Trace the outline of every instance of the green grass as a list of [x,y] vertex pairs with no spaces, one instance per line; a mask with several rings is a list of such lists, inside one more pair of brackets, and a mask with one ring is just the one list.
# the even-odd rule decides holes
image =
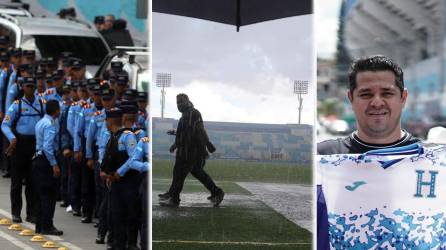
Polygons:
[[[205,171],[216,181],[235,181],[258,182],[287,183],[312,184],[312,171],[311,166],[297,166],[293,164],[285,163],[273,163],[251,162],[232,160],[210,160],[206,162]],[[154,178],[163,178],[170,179],[172,176],[172,172],[174,161],[172,160],[162,160],[158,159],[153,161],[153,167],[152,169]],[[188,178],[194,178],[189,175]]]
[[[251,195],[251,193],[245,189],[241,187],[235,183],[226,181],[220,182],[217,181],[216,184],[226,192],[224,193]],[[209,192],[199,181],[195,180],[190,180],[190,179],[185,181],[185,184],[183,189],[183,193],[188,193],[203,192],[207,193]],[[163,192],[169,189],[171,183],[171,179],[155,179],[154,177],[152,185],[152,190],[162,191]]]
[[[153,221],[153,239],[156,241],[193,241],[216,242],[255,242],[278,243],[311,243],[311,233],[306,230],[299,227],[261,202],[256,200],[250,200],[241,202],[226,204],[220,208],[198,207],[181,207],[177,209],[168,209],[154,206]],[[268,247],[264,246],[253,246],[249,244],[233,244],[229,245],[188,243],[154,243],[154,249],[186,249],[255,249],[253,248],[261,249],[311,249],[311,245],[299,245],[300,248],[295,245],[277,245]]]
[[308,250],[312,249],[310,245],[278,245],[274,246],[256,245],[244,245],[230,244],[232,245],[224,244],[202,244],[186,243],[188,244],[182,243],[165,243],[153,242],[153,249],[170,250],[188,249],[199,250],[210,250],[208,249],[217,250],[260,250],[258,249],[265,250]]

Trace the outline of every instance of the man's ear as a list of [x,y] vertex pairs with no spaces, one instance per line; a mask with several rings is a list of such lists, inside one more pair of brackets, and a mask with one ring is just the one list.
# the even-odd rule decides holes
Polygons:
[[405,104],[408,96],[408,92],[407,88],[404,88],[403,92],[402,93],[402,98],[403,104]]
[[353,101],[353,94],[350,90],[347,92],[347,96],[350,102],[352,103]]

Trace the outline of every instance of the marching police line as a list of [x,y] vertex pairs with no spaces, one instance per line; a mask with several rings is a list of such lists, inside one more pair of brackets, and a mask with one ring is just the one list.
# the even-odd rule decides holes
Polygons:
[[104,244],[107,237],[107,249],[139,249],[137,240],[139,232],[141,249],[147,249],[147,178],[149,143],[147,132],[148,116],[146,110],[148,97],[146,92],[139,92],[129,88],[129,77],[121,62],[111,62],[111,68],[104,75],[104,79],[85,79],[86,65],[81,59],[75,57],[69,52],[62,52],[59,58],[46,57],[35,61],[35,51],[16,48],[7,48],[9,40],[8,36],[0,36],[0,116],[3,120],[1,128],[6,140],[3,146],[7,159],[7,169],[11,177],[11,194],[12,222],[22,223],[21,213],[22,207],[22,187],[25,182],[26,214],[26,221],[34,223],[36,233],[61,236],[63,232],[55,227],[53,222],[56,200],[61,200],[60,206],[65,207],[75,216],[82,216],[81,223],[91,223],[94,218],[98,218],[96,243]]

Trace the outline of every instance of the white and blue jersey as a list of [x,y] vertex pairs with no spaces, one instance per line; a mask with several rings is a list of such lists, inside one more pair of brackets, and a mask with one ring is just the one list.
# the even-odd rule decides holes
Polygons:
[[[317,184],[321,186],[322,194],[325,200],[328,222],[328,236],[327,240],[331,249],[446,249],[446,146],[423,147],[419,144],[413,144],[408,146],[390,149],[374,150],[361,155],[355,154],[343,154],[318,156],[318,173]],[[319,220],[324,218],[318,215]],[[318,200],[318,209],[320,204]]]

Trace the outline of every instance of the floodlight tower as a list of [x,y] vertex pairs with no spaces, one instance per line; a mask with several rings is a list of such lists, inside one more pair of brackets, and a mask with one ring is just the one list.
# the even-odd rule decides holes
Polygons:
[[308,81],[296,80],[294,82],[294,94],[297,94],[298,98],[298,106],[299,116],[298,123],[301,124],[301,114],[303,106],[302,103],[303,103],[303,99],[302,95],[308,94]]
[[171,74],[169,73],[157,73],[156,78],[156,86],[162,88],[161,91],[161,116],[162,120],[164,117],[165,99],[165,95],[166,93],[165,88],[170,87],[171,85]]

